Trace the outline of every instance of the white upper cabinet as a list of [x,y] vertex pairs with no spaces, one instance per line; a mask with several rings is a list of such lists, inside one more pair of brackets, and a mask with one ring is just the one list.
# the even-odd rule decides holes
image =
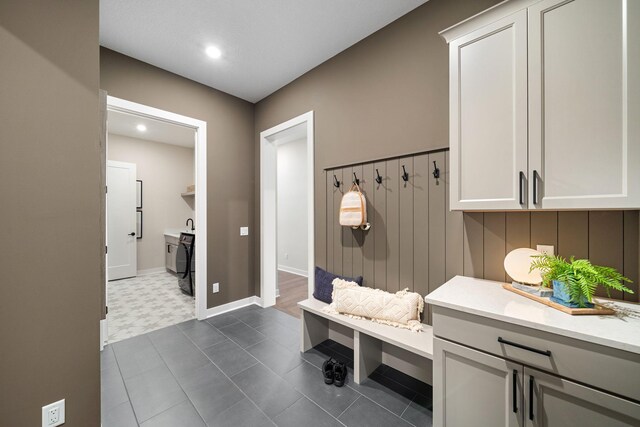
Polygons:
[[640,0],[512,0],[500,4],[441,33],[450,44],[450,102],[451,208],[459,210],[582,209],[640,208]]
[[450,97],[458,101],[450,103],[451,171],[451,209],[526,209],[527,137],[527,32],[527,14],[523,10],[457,39],[451,43],[450,70]]
[[547,0],[535,4],[528,8],[529,28],[528,56],[529,60],[529,155],[530,175],[537,190],[530,193],[529,204],[531,208],[561,209],[566,208],[631,208],[640,206],[640,51],[640,2],[636,0],[579,0],[569,1]]

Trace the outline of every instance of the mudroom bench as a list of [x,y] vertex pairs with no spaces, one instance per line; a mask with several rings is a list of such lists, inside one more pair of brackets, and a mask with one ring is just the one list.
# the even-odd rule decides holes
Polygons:
[[326,313],[322,310],[328,304],[311,298],[298,303],[301,313],[301,351],[305,352],[326,340],[331,339],[354,350],[354,381],[359,384],[365,379],[381,364],[385,364],[426,383],[432,384],[433,334],[433,330],[431,326],[423,324],[423,331],[417,333],[409,330],[377,323],[367,320],[353,319],[343,315]]

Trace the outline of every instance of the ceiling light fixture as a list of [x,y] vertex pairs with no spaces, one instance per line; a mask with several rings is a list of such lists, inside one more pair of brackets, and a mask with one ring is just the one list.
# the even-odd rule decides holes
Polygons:
[[136,127],[136,129],[140,132],[144,132],[148,129],[147,128],[144,124],[138,124]]
[[218,59],[221,57],[222,53],[220,49],[214,46],[208,46],[205,51],[208,56],[214,59]]

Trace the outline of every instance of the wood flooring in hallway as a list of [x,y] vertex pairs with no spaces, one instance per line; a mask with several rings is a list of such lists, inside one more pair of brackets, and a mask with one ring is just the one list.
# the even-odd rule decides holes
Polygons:
[[276,304],[274,308],[298,318],[301,316],[297,303],[308,298],[308,286],[307,277],[302,276],[279,270],[278,271],[278,283],[280,294],[280,296],[276,298]]

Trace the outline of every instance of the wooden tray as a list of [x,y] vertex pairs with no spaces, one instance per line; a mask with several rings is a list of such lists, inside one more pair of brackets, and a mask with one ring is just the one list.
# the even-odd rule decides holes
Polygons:
[[605,307],[596,303],[593,308],[571,308],[554,302],[547,298],[528,293],[513,287],[511,284],[503,284],[502,287],[507,290],[523,296],[548,306],[571,315],[608,315],[615,314],[614,310]]

